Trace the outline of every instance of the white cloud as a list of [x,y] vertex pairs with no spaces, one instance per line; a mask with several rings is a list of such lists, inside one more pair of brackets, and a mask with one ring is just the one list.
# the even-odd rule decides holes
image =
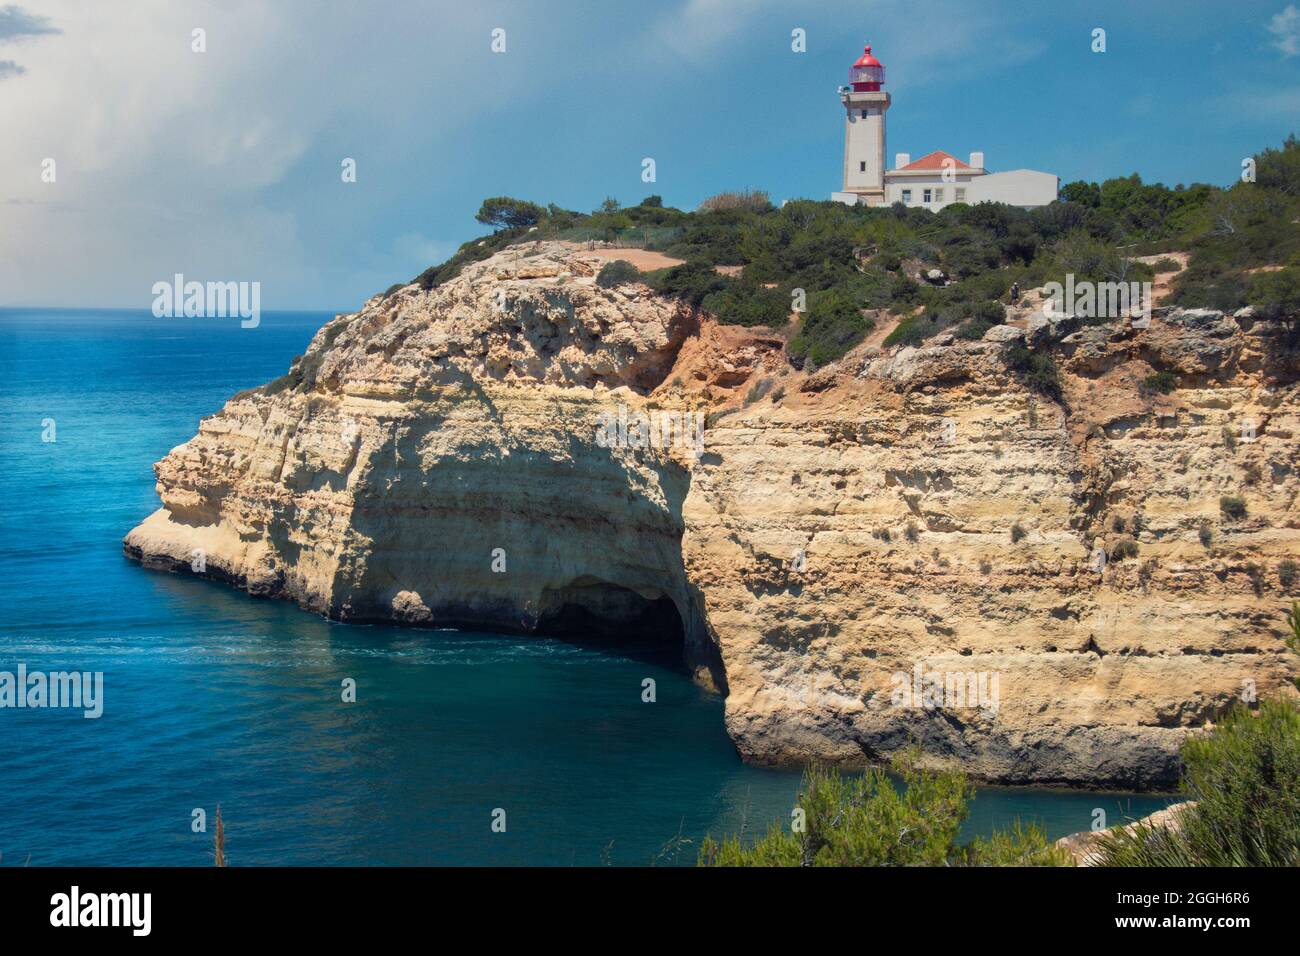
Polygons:
[[[340,288],[350,288],[336,263],[326,262],[312,244],[329,243],[333,254],[348,253],[347,216],[366,216],[366,204],[427,186],[380,172],[404,160],[409,139],[420,135],[425,154],[453,150],[459,127],[479,115],[514,65],[488,55],[488,28],[478,15],[454,4],[330,5],[327,13],[313,0],[280,0],[276,4],[137,0],[128,5],[42,0],[41,12],[52,34],[23,44],[21,76],[11,67],[0,87],[0,205],[7,210],[0,238],[0,304],[147,305],[152,282],[178,271],[204,279],[262,281],[266,308],[300,307],[338,300]],[[338,205],[337,234],[326,238],[301,223],[321,220],[321,193]],[[359,156],[361,185],[341,185],[338,164],[343,155]],[[361,273],[383,254],[364,238],[351,242]],[[482,49],[446,42],[447,34],[482,34]],[[191,30],[205,28],[207,52],[191,51]],[[55,159],[57,181],[42,182],[42,162]],[[42,24],[19,23],[28,34]],[[322,293],[322,275],[335,284]]]
[[1290,57],[1300,54],[1300,10],[1293,4],[1289,4],[1286,8],[1271,18],[1268,29],[1273,36],[1272,45],[1281,52],[1284,57]]

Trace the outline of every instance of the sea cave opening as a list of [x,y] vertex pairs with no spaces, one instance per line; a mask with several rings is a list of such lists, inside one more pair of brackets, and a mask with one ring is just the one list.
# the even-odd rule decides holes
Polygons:
[[686,669],[685,632],[682,618],[672,598],[661,592],[649,596],[632,589],[594,578],[581,578],[562,588],[549,589],[544,593],[536,630],[540,634],[556,637],[576,644],[595,646],[631,657],[682,670]]

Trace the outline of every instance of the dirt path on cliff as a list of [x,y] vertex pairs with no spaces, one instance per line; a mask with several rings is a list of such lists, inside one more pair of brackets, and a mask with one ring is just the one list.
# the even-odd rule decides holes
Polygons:
[[1157,306],[1162,305],[1170,294],[1173,281],[1186,269],[1190,258],[1190,253],[1177,251],[1156,255],[1137,257],[1135,261],[1151,265],[1162,259],[1172,259],[1179,264],[1180,268],[1177,272],[1156,273],[1152,285],[1152,305]]
[[610,261],[621,260],[629,262],[642,272],[655,270],[683,264],[684,260],[674,258],[657,251],[633,248],[612,248],[596,246],[589,248],[587,243],[561,241],[561,245],[574,250]]

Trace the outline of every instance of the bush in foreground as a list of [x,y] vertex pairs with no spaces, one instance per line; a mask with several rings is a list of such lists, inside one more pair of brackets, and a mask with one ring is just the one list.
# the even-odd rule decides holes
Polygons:
[[960,771],[925,771],[916,766],[916,751],[895,761],[894,770],[901,778],[901,790],[882,769],[872,768],[860,777],[847,777],[835,769],[809,768],[796,806],[803,813],[803,829],[791,833],[774,821],[765,836],[747,847],[736,837],[703,840],[698,859],[699,866],[882,866],[886,865],[1069,866],[1069,854],[1053,845],[1039,828],[1020,825],[965,845],[955,842],[974,792]]
[[1190,738],[1183,746],[1184,773],[1182,787],[1188,799],[1196,802],[1180,812],[1176,828],[1141,823],[1106,834],[1097,848],[1104,866],[1300,866],[1300,712],[1287,700],[1262,700],[1257,715],[1239,704],[1209,734]]

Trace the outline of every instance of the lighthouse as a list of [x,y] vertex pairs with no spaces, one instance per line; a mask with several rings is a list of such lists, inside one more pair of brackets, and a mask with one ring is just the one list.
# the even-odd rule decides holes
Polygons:
[[890,94],[882,90],[885,80],[885,67],[872,53],[871,45],[866,45],[862,55],[850,68],[849,85],[840,87],[839,95],[846,112],[843,192],[857,197],[857,202],[875,205],[885,203],[885,159],[886,153],[885,120],[891,101]]
[[909,153],[897,153],[893,169],[886,169],[885,119],[892,100],[889,93],[883,91],[885,69],[868,44],[850,69],[849,83],[837,90],[845,112],[843,190],[832,194],[830,199],[850,205],[895,205],[923,208],[935,212],[952,203],[975,204],[989,201],[1027,208],[1051,204],[1058,196],[1059,178],[1052,174],[1024,168],[994,173],[985,168],[984,152],[971,152],[967,163],[942,150],[935,150],[913,161]]

